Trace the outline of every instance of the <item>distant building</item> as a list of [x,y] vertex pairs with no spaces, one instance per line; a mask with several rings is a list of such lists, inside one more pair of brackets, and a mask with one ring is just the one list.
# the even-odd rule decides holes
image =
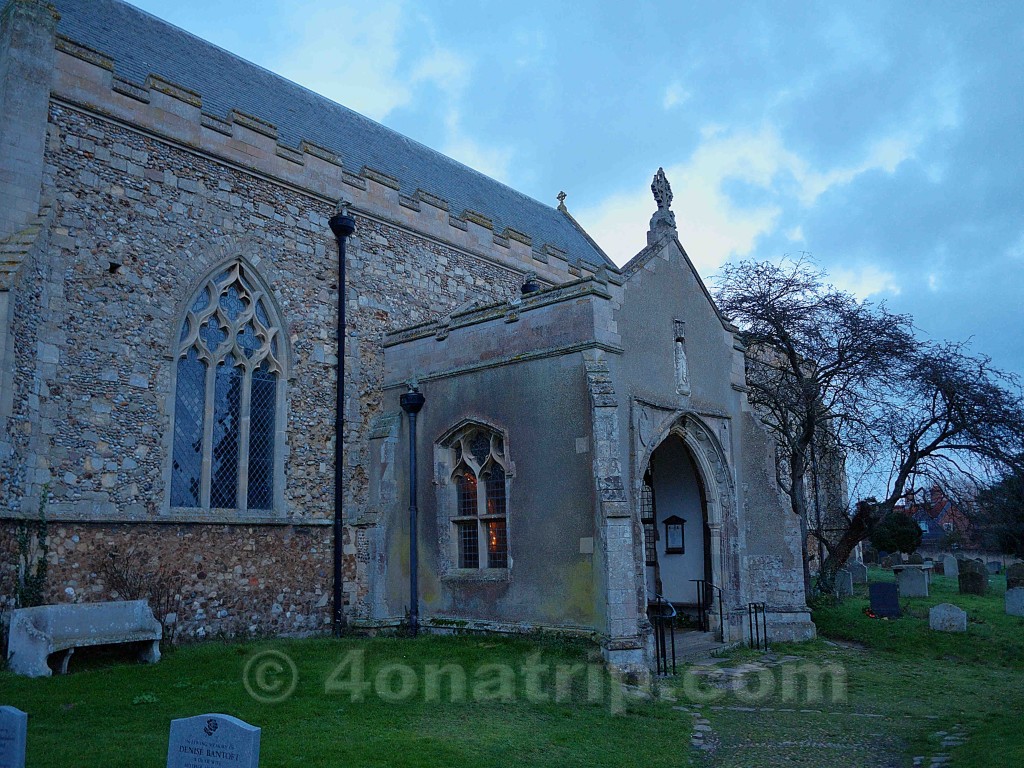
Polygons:
[[896,504],[895,510],[907,515],[917,523],[922,531],[922,540],[919,548],[925,550],[971,549],[975,544],[970,517],[961,507],[962,503],[955,503],[938,485],[932,485],[929,489],[909,489]]

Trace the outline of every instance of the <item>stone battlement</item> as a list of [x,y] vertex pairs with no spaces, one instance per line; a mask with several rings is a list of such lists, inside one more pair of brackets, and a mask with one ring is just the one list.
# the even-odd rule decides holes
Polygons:
[[454,213],[447,198],[419,188],[411,194],[403,194],[401,179],[365,165],[356,172],[347,167],[340,153],[304,138],[294,148],[280,142],[278,127],[260,117],[232,108],[223,118],[204,110],[203,95],[152,72],[141,84],[115,74],[115,61],[110,56],[63,36],[57,36],[53,96],[56,101],[145,130],[151,134],[294,187],[332,203],[344,195],[353,210],[437,238],[514,269],[533,269],[543,281],[556,282],[594,273],[600,268],[550,243],[538,243],[532,234],[507,226],[498,232],[489,213],[468,209]]

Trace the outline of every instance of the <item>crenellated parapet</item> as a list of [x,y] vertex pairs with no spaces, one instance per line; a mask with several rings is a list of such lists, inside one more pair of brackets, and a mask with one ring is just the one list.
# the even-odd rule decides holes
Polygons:
[[[513,269],[536,271],[542,281],[553,283],[594,275],[600,266],[615,271],[615,266],[592,264],[593,255],[567,252],[564,248],[510,226],[496,227],[496,217],[485,211],[471,209],[455,210],[443,195],[417,187],[410,193],[401,179],[365,164],[355,169],[342,153],[304,137],[292,146],[282,141],[278,126],[260,116],[232,107],[224,116],[207,111],[202,94],[153,72],[137,83],[118,74],[117,63],[111,56],[59,34],[55,39],[56,56],[51,98],[67,106],[119,123],[329,201],[345,198],[355,211],[444,242]],[[583,233],[598,254],[597,246]]]

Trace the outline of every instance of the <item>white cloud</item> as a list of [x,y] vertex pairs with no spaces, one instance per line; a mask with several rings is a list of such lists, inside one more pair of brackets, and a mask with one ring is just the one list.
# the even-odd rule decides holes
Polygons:
[[[400,75],[399,37],[403,20],[401,4],[394,2],[381,2],[371,7],[355,2],[343,2],[329,9],[313,3],[295,3],[287,18],[289,29],[287,35],[292,42],[271,68],[305,86],[376,120],[380,120],[393,110],[408,103],[412,96],[409,79]],[[338,19],[345,21],[345,36],[338,35]]]
[[[708,125],[701,128],[702,141],[687,161],[664,168],[676,195],[673,204],[681,241],[702,273],[711,273],[730,257],[749,255],[760,237],[775,233],[782,210],[788,206],[810,207],[830,188],[848,183],[865,172],[879,170],[889,173],[912,155],[916,144],[904,135],[887,136],[868,147],[860,164],[816,170],[795,152],[787,148],[775,129],[769,126],[756,130],[729,131],[720,125]],[[655,208],[647,184],[616,194],[573,214],[617,263],[624,263],[643,247],[648,221]],[[752,205],[739,205],[730,197],[725,185],[736,182],[763,193],[764,202]],[[878,275],[873,275],[863,286],[890,285]],[[798,227],[786,233],[790,240],[803,240],[803,231]]]
[[869,264],[859,269],[833,268],[830,272],[830,280],[836,287],[849,292],[862,299],[881,293],[889,293],[897,295],[901,293],[901,287],[897,282],[894,274]]
[[664,92],[662,105],[664,110],[669,110],[682,104],[689,99],[691,94],[683,88],[680,82],[676,81],[668,86]]
[[514,152],[509,148],[487,147],[466,134],[461,125],[461,113],[456,109],[451,109],[445,119],[447,136],[444,146],[440,149],[443,153],[474,169],[505,183],[509,182]]
[[[349,0],[326,9],[317,3],[305,2],[288,7],[291,44],[272,66],[277,72],[380,122],[396,109],[412,105],[418,90],[434,88],[441,98],[431,99],[425,119],[443,122],[444,136],[440,151],[497,179],[508,180],[514,151],[507,147],[490,147],[467,133],[462,119],[464,95],[471,80],[473,65],[468,58],[434,40],[428,20],[414,15],[403,1],[389,0],[369,6]],[[417,47],[410,56],[409,34],[416,28]],[[337,35],[338,18],[345,20],[346,28],[343,40]]]

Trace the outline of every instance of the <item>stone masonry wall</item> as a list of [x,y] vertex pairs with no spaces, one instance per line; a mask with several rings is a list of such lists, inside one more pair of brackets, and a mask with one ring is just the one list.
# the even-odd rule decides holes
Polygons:
[[[48,258],[26,263],[15,306],[13,329],[18,365],[14,408],[9,430],[15,442],[12,460],[0,467],[0,509],[31,514],[43,482],[49,481],[51,497],[51,596],[55,599],[102,599],[110,597],[99,575],[110,550],[134,545],[157,562],[179,569],[186,582],[181,610],[184,635],[307,631],[328,620],[330,533],[325,525],[332,514],[337,253],[326,221],[333,211],[327,201],[74,108],[52,103],[43,192],[56,206]],[[164,475],[171,424],[171,370],[181,311],[199,280],[224,258],[242,254],[272,288],[290,342],[285,508],[274,512],[301,525],[252,526],[240,519],[227,526],[196,523],[153,524],[165,505]],[[385,330],[435,318],[470,300],[507,299],[521,283],[517,272],[368,216],[357,215],[357,234],[349,241],[346,511],[347,519],[361,518],[367,499],[365,464],[369,424],[380,408],[383,361],[380,338]],[[360,615],[366,591],[366,535],[346,529],[346,589],[353,614]],[[8,595],[13,522],[0,520],[1,586]]]

